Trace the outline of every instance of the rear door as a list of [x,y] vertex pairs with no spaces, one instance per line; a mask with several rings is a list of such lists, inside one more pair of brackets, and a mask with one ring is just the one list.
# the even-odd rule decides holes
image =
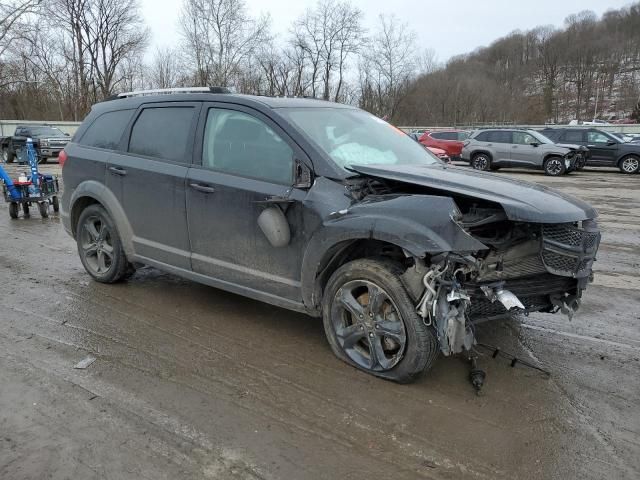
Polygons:
[[[217,280],[223,288],[245,294],[248,289],[297,303],[301,302],[300,276],[303,253],[307,240],[303,222],[303,200],[306,196],[306,191],[292,187],[294,158],[311,165],[304,154],[282,129],[269,118],[250,108],[237,105],[211,103],[202,110],[199,132],[197,161],[189,171],[187,182],[187,204],[193,271]],[[283,211],[291,232],[291,240],[287,246],[273,247],[258,225],[258,218],[265,208],[275,207]]]
[[125,152],[114,152],[109,159],[106,184],[116,196],[124,209],[133,232],[133,243],[136,254],[142,262],[149,260],[187,270],[191,268],[187,219],[185,204],[185,180],[192,158],[194,136],[201,103],[188,103],[169,102],[143,105],[136,113],[132,125],[123,141]]
[[588,163],[605,166],[616,166],[616,162],[619,148],[619,142],[602,132],[595,130],[588,130],[586,133],[587,146],[591,153],[591,157]]
[[512,138],[511,131],[503,131],[498,130],[489,132],[488,141],[488,145],[493,151],[495,155],[494,156],[493,163],[505,166],[510,165],[511,159],[511,148]]

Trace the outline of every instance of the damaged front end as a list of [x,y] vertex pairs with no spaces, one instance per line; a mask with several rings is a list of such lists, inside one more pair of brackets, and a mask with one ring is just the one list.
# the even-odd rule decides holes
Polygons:
[[487,250],[464,254],[450,252],[415,260],[416,264],[405,273],[407,285],[416,285],[416,277],[420,278],[420,293],[416,295],[418,312],[425,322],[436,329],[443,355],[455,354],[471,348],[474,343],[474,324],[520,313],[541,312],[555,313],[559,311],[571,318],[579,306],[582,293],[592,278],[592,267],[600,241],[600,235],[595,220],[557,224],[541,224],[510,221],[499,208],[482,208],[472,205],[457,221],[469,234],[487,246]]

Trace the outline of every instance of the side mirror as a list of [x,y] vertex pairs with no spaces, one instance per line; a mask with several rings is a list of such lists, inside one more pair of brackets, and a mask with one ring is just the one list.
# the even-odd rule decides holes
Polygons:
[[540,143],[534,142],[529,144],[534,147],[539,147]]
[[612,140],[611,140],[607,142],[607,146],[612,146],[617,144],[618,143]]
[[294,177],[293,188],[310,188],[312,184],[312,173],[308,166],[296,159],[294,166]]

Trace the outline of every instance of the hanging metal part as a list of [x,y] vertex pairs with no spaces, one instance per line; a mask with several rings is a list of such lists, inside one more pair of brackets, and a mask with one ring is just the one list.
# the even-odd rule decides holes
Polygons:
[[433,318],[435,315],[435,300],[438,294],[436,287],[437,280],[441,277],[444,271],[440,270],[440,266],[436,266],[427,272],[424,276],[422,280],[425,290],[416,308],[417,311],[427,326],[431,326],[433,322]]
[[501,282],[496,284],[486,285],[480,287],[482,291],[491,302],[500,301],[507,311],[511,311],[515,309],[524,311],[526,308],[515,294],[503,288],[504,282]]
[[579,309],[581,302],[580,298],[575,295],[569,295],[564,297],[556,296],[551,296],[550,299],[553,305],[559,309],[561,313],[566,314],[570,321],[571,321],[575,312]]
[[469,357],[470,367],[469,379],[477,395],[480,395],[481,390],[484,384],[486,377],[486,372],[478,367],[477,362],[477,356],[474,351],[469,351]]

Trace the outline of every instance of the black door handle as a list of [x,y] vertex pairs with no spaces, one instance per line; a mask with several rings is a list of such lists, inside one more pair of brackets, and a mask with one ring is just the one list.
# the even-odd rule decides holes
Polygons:
[[115,167],[111,166],[113,167],[109,167],[109,171],[116,175],[125,176],[127,173],[128,172],[124,169],[119,167]]
[[195,183],[190,183],[190,187],[200,192],[207,193],[213,193],[216,191],[213,187],[206,185]]

